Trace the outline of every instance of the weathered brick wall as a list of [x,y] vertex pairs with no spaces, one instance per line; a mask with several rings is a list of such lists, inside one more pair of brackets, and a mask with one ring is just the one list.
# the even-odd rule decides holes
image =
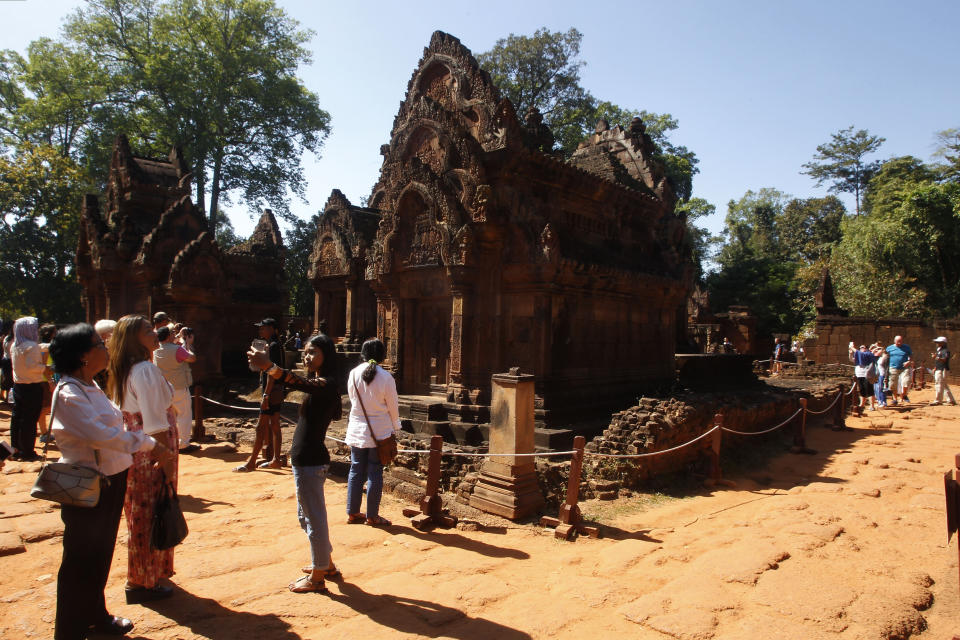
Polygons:
[[821,316],[816,320],[816,338],[807,341],[805,348],[807,357],[818,363],[848,363],[848,346],[852,340],[857,347],[861,344],[870,345],[876,341],[885,346],[892,344],[896,335],[902,335],[905,343],[911,346],[916,359],[929,365],[931,361],[930,355],[934,350],[933,339],[939,336],[945,336],[951,345],[960,346],[960,320],[938,321],[928,324],[920,320],[900,318],[887,318],[875,319],[864,317]]

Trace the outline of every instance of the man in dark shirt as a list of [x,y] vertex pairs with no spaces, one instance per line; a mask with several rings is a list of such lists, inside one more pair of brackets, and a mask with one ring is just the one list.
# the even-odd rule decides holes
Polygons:
[[934,372],[936,396],[934,401],[929,404],[934,405],[938,405],[944,402],[945,396],[950,400],[946,404],[957,405],[947,380],[949,368],[950,353],[947,347],[947,338],[940,336],[933,341],[938,346],[934,357]]
[[[282,436],[280,425],[280,414],[285,394],[284,384],[261,372],[260,379],[263,392],[254,446],[249,460],[244,464],[234,468],[234,472],[249,472],[258,467],[278,469],[282,466],[281,452]],[[283,350],[278,338],[277,320],[268,317],[257,323],[259,340],[266,344],[265,349],[271,362],[279,367],[283,365]],[[266,459],[257,466],[257,459],[262,446]]]

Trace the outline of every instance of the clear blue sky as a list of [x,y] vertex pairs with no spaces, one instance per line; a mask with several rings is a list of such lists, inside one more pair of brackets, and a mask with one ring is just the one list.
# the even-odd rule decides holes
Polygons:
[[[832,133],[851,124],[887,139],[877,158],[910,154],[928,161],[934,149],[934,131],[960,126],[960,3],[951,0],[877,1],[647,1],[592,3],[557,0],[549,2],[431,2],[279,0],[289,15],[317,33],[310,45],[315,61],[300,74],[332,116],[332,132],[320,158],[304,158],[308,181],[307,203],[293,202],[293,211],[306,218],[322,208],[332,188],[340,188],[355,204],[370,191],[380,170],[379,146],[388,141],[392,123],[408,81],[434,30],[448,31],[477,53],[510,33],[530,34],[541,26],[556,31],[575,27],[583,33],[581,56],[586,63],[581,82],[593,95],[626,107],[673,114],[681,125],[671,139],[692,149],[700,158],[700,174],[694,178],[694,194],[716,205],[719,213],[706,224],[714,233],[722,228],[727,202],[759,188],[773,187],[798,197],[824,195],[799,169]],[[23,51],[28,42],[40,36],[56,37],[63,17],[81,3],[77,0],[0,0],[0,13],[4,26],[0,47]],[[248,233],[253,224],[241,205],[235,204],[230,214],[239,232]]]

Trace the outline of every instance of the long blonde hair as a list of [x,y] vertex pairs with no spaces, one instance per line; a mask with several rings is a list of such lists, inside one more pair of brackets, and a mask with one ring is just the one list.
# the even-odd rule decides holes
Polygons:
[[119,406],[123,405],[125,383],[133,366],[142,361],[152,359],[152,354],[140,341],[139,334],[143,324],[152,325],[148,319],[141,315],[125,315],[118,320],[108,346],[110,356],[108,368],[109,373],[108,384],[108,396]]

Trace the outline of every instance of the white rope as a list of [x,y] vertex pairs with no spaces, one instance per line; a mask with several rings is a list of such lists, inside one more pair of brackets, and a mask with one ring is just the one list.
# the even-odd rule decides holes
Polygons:
[[680,449],[690,445],[706,437],[722,427],[716,426],[699,436],[685,443],[669,449],[639,454],[609,454],[603,453],[585,452],[585,455],[598,457],[617,458],[634,458],[649,457],[666,454]]
[[215,405],[230,409],[236,410],[249,411],[260,411],[260,407],[247,407],[235,406],[222,403],[206,397],[204,396],[199,396],[203,399]]
[[822,410],[818,411],[807,409],[807,413],[814,415],[822,415],[828,412],[837,403],[840,398],[842,394],[838,392],[837,396],[834,399],[829,406]]
[[733,430],[726,427],[722,427],[723,431],[734,434],[747,436],[762,435],[776,430],[787,424],[803,411],[802,407],[780,424],[766,430],[757,432],[742,432]]

